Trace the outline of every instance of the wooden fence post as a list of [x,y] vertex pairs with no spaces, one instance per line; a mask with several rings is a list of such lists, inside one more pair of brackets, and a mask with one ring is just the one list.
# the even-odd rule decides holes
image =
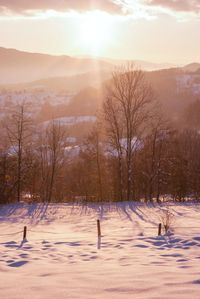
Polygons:
[[101,237],[101,230],[100,221],[98,218],[97,223],[97,227],[98,237]]
[[27,228],[28,227],[24,226],[23,235],[23,240],[26,240],[27,232]]
[[158,230],[158,236],[162,235],[161,234],[162,229],[162,225],[163,224],[159,223]]

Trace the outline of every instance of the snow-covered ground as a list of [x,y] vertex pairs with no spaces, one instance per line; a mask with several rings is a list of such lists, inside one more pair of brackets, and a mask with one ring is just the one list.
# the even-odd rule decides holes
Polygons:
[[184,73],[180,75],[178,75],[176,76],[177,92],[177,93],[186,92],[184,91],[189,91],[194,95],[199,95],[200,93],[200,75],[198,74],[194,74]]
[[[96,120],[97,119],[96,116],[69,116],[67,117],[55,118],[54,121],[59,124],[61,125],[65,125],[72,126],[79,123],[89,122],[94,123]],[[53,120],[43,121],[42,124],[44,126],[48,126],[51,122]]]
[[34,106],[36,107],[43,104],[47,102],[52,105],[67,104],[68,104],[75,94],[70,94],[66,92],[55,92],[43,90],[39,90],[35,89],[36,90],[31,90],[11,91],[13,90],[1,91],[0,89],[0,105],[3,105],[8,106],[12,104],[14,105],[20,103],[24,101],[27,103],[31,103],[34,108]]
[[[99,299],[110,298],[123,299],[127,298],[144,299],[168,299],[173,298],[196,299],[200,298],[200,205],[189,203],[183,204],[147,205],[132,203],[120,203],[109,205],[87,205],[53,204],[48,206],[44,204],[32,205],[21,204],[0,206],[0,299],[21,299],[25,298],[44,299],[66,298],[75,299]],[[162,210],[167,208],[174,216],[173,235],[157,237],[157,228]],[[102,238],[98,239],[97,234],[96,221],[99,217],[101,221]],[[27,242],[22,242],[22,231],[25,224],[28,228]]]

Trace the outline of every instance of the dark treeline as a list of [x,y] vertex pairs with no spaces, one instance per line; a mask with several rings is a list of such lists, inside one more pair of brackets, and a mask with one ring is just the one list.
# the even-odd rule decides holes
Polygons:
[[61,202],[73,200],[104,201],[134,200],[159,201],[166,197],[170,197],[174,200],[181,201],[188,197],[195,199],[200,199],[200,135],[197,129],[187,129],[177,130],[163,117],[162,110],[159,106],[152,89],[146,80],[143,72],[128,66],[113,73],[112,79],[106,84],[104,92],[105,96],[102,108],[97,121],[90,133],[81,144],[77,145],[70,151],[67,141],[67,131],[65,127],[54,121],[45,126],[34,125],[34,121],[30,118],[29,107],[24,103],[20,103],[6,119],[2,122],[1,129],[0,156],[0,203],[5,203],[23,200],[34,201]]

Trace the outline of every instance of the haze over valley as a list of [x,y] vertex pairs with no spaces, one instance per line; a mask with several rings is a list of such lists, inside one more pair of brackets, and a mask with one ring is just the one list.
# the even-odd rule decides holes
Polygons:
[[[13,49],[0,48],[0,62],[1,66],[0,73],[0,94],[1,118],[5,117],[12,106],[24,101],[29,102],[32,108],[31,110],[35,120],[39,123],[55,119],[63,121],[66,117],[64,124],[77,127],[81,123],[84,118],[84,125],[89,128],[83,134],[78,133],[79,136],[84,134],[90,129],[90,119],[94,119],[100,110],[104,96],[103,87],[111,78],[112,72],[122,65],[123,61],[92,58],[77,58],[66,56],[57,56],[24,52]],[[153,88],[157,97],[167,116],[178,125],[182,125],[182,119],[188,108],[200,97],[200,63],[193,63],[178,67],[170,67],[170,64],[161,64],[146,62],[136,60],[125,63],[133,63],[138,69],[141,68],[146,72],[146,76]]]

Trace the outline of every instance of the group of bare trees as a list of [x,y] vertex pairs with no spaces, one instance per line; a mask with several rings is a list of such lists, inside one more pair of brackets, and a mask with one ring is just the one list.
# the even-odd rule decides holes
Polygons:
[[143,72],[132,67],[132,65],[114,72],[112,78],[105,86],[105,97],[100,115],[96,124],[79,148],[78,154],[69,157],[66,153],[66,129],[57,122],[52,121],[47,125],[42,127],[35,125],[29,114],[25,102],[18,105],[13,112],[4,122],[1,127],[0,168],[0,203],[24,200],[49,201],[85,200],[98,201],[141,200],[150,201],[154,200],[159,201],[166,197],[170,197],[176,200],[182,200],[187,197],[199,199],[200,195],[200,136],[197,130],[175,130],[163,116],[160,108],[151,87],[146,80]]
[[[190,130],[176,131],[169,128],[156,127],[146,135],[142,139],[138,141],[132,156],[131,173],[131,193],[130,200],[161,201],[168,199],[172,200],[181,201],[187,198],[194,199],[200,199],[200,137],[198,133]],[[122,147],[121,165],[119,165],[119,159],[117,151],[110,150],[106,141],[101,140],[98,146],[101,150],[99,157],[101,167],[99,172],[97,160],[95,158],[97,151],[92,145],[89,150],[85,148],[76,159],[75,158],[68,169],[69,176],[66,185],[68,189],[67,195],[71,194],[71,199],[79,198],[97,201],[103,199],[105,201],[112,201],[127,200],[127,173],[126,148]],[[121,183],[122,189],[119,188]],[[122,198],[120,197],[122,191]]]
[[29,109],[24,101],[15,107],[13,112],[5,119],[3,121],[1,128],[1,134],[3,139],[0,150],[0,182],[1,202],[5,202],[26,199],[32,200],[37,199],[50,202],[55,195],[58,177],[64,167],[64,149],[63,144],[65,133],[61,126],[53,120],[47,126],[42,128],[34,125],[33,119],[31,119]]

